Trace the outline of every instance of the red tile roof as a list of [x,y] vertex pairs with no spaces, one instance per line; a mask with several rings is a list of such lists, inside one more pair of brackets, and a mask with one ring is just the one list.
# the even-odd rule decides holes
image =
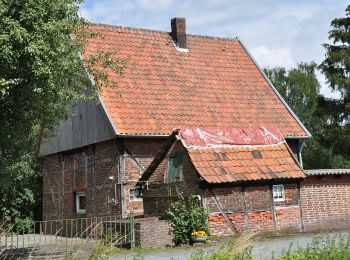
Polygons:
[[188,148],[190,158],[198,172],[208,183],[225,183],[243,181],[261,180],[299,178],[304,178],[305,176],[303,172],[292,156],[287,147],[286,141],[276,145],[253,146],[249,147],[245,146],[224,146],[201,148]]
[[[227,183],[245,181],[279,179],[304,178],[305,175],[288,147],[287,143],[283,140],[277,141],[273,143],[258,145],[252,143],[244,145],[226,144],[222,144],[219,137],[217,144],[212,142],[201,146],[189,146],[187,145],[191,138],[190,136],[185,140],[181,139],[181,132],[186,132],[186,128],[180,131],[179,138],[187,149],[191,160],[196,169],[203,179],[210,183]],[[232,132],[239,132],[238,129],[232,129]]]
[[115,88],[105,88],[101,94],[102,100],[110,118],[118,134],[124,134],[169,135],[173,128],[196,127],[251,127],[273,123],[277,125],[284,136],[300,136],[305,137],[309,135],[298,122],[276,94],[246,51],[239,40],[201,36],[187,35],[188,52],[177,51],[172,41],[169,33],[157,31],[102,25],[91,25],[91,30],[101,34],[103,38],[94,38],[89,41],[85,55],[93,54],[100,50],[106,51],[117,50],[120,57],[129,57],[135,65],[135,69],[126,71],[121,78],[111,72],[110,77],[119,82]]

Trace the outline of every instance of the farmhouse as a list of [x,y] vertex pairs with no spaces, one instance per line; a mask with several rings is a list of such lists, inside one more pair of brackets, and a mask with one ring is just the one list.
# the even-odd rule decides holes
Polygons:
[[[83,58],[101,51],[116,51],[119,57],[127,59],[134,65],[120,76],[108,70],[109,80],[117,82],[117,86],[107,86],[100,90],[98,103],[80,102],[72,106],[73,116],[59,124],[54,131],[43,139],[40,149],[43,160],[43,220],[105,216],[127,217],[130,212],[140,216],[157,216],[152,220],[155,224],[166,209],[172,196],[177,196],[170,186],[186,184],[189,193],[201,196],[204,205],[210,209],[212,223],[220,234],[249,228],[254,230],[271,229],[313,229],[320,223],[336,226],[350,215],[349,205],[330,203],[326,205],[319,202],[316,194],[324,194],[330,198],[335,191],[341,201],[348,200],[349,189],[347,173],[326,176],[313,173],[306,179],[302,167],[301,149],[310,134],[263,73],[240,40],[236,38],[223,38],[186,34],[185,18],[173,18],[170,32],[97,24],[91,24],[88,29],[101,36],[89,39]],[[197,135],[195,131],[214,132],[209,148],[204,142],[194,148],[187,144]],[[237,143],[237,132],[241,131],[255,140],[244,144],[241,140]],[[221,132],[232,139],[228,144],[217,143]],[[242,165],[238,176],[229,168]],[[316,219],[312,217],[318,206],[322,212]],[[181,158],[174,158],[173,152],[181,149]],[[268,142],[262,142],[262,136],[274,137]],[[193,135],[186,135],[186,129],[191,129]],[[184,165],[180,171],[175,165]],[[140,196],[140,185],[144,193]],[[212,149],[212,145],[221,147]],[[173,129],[180,129],[179,134]],[[202,155],[201,151],[209,152]],[[328,214],[330,210],[335,214]]]

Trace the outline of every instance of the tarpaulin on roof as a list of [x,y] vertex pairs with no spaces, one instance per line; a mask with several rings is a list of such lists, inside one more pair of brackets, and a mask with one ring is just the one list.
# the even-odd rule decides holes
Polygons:
[[267,145],[276,144],[280,143],[284,141],[283,137],[277,126],[270,124],[272,125],[258,127],[254,128],[191,128],[181,129],[179,132],[178,138],[182,140],[182,141],[186,147],[197,146],[224,145]]

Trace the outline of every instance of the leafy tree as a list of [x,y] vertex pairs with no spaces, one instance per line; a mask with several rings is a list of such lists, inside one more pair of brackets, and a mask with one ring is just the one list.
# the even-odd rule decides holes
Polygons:
[[100,52],[93,56],[88,56],[84,65],[79,55],[84,52],[85,43],[90,37],[98,37],[98,35],[85,29],[86,22],[78,13],[81,0],[59,0],[55,1],[37,0],[0,0],[0,158],[0,218],[8,218],[13,219],[28,215],[35,205],[40,202],[40,161],[38,157],[39,143],[45,129],[51,129],[61,120],[67,118],[70,114],[70,106],[73,102],[88,99],[84,93],[91,93],[90,98],[96,97],[98,89],[91,85],[87,76],[86,69],[93,74],[98,87],[108,80],[103,68],[112,70],[119,74],[123,72],[126,60],[118,59],[115,53],[110,52],[106,53]]
[[329,33],[329,39],[333,41],[333,44],[323,44],[326,50],[325,59],[319,67],[326,77],[327,82],[332,89],[341,92],[341,98],[337,100],[322,98],[319,101],[317,117],[322,119],[323,125],[317,136],[318,140],[322,146],[330,151],[332,155],[330,162],[330,167],[335,168],[350,167],[350,78],[350,4],[346,9],[346,16],[343,18],[336,18],[331,23],[332,29]]
[[349,131],[346,127],[338,128],[333,128],[342,120],[342,111],[344,111],[344,107],[343,103],[337,100],[329,100],[320,95],[320,86],[315,73],[317,65],[313,63],[300,63],[297,67],[287,71],[285,68],[265,68],[264,71],[286,101],[308,129],[313,135],[313,139],[307,141],[306,145],[303,150],[303,158],[304,168],[308,169],[327,168],[341,168],[350,167],[350,162],[347,158],[350,153],[350,141],[345,131]]
[[317,106],[317,99],[320,90],[320,86],[315,73],[317,67],[316,63],[313,62],[309,63],[302,63],[298,64],[297,68],[293,68],[288,71],[284,68],[279,67],[275,68],[265,68],[264,71],[267,76],[271,81],[292,109],[299,117],[304,124],[309,128],[313,128],[313,114]]
[[[346,9],[346,17],[342,18],[337,18],[332,21],[330,25],[334,28],[329,32],[329,39],[333,40],[333,44],[323,44],[326,50],[325,59],[320,66],[320,68],[326,77],[329,84],[332,89],[338,91],[342,94],[342,98],[344,102],[349,103],[350,99],[350,4]],[[345,114],[348,116],[343,119],[348,120],[349,106],[347,105]]]

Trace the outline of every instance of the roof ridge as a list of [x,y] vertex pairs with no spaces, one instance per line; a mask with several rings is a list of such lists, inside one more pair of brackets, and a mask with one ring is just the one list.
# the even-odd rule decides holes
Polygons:
[[[172,32],[167,31],[152,29],[135,27],[118,25],[108,24],[100,23],[90,22],[89,25],[101,26],[106,27],[110,27],[119,29],[123,29],[137,31],[143,31],[147,32],[160,33],[169,34]],[[216,40],[220,40],[237,41],[239,40],[237,36],[231,38],[229,37],[212,36],[208,35],[194,34],[187,34],[187,36],[194,37],[204,38]]]

